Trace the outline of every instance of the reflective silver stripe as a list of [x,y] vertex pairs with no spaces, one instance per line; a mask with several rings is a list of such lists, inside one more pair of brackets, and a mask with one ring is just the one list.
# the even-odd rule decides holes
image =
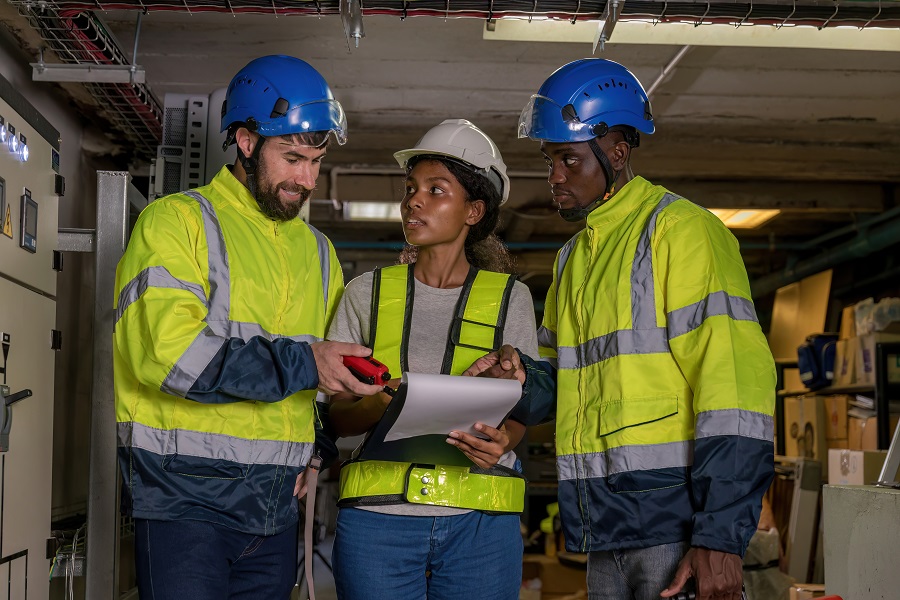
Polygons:
[[321,269],[322,281],[322,286],[324,294],[324,300],[325,314],[328,315],[328,305],[330,278],[330,256],[329,245],[327,237],[314,227],[308,224],[310,231],[315,235]]
[[555,332],[542,326],[537,329],[537,340],[539,346],[549,348],[556,348],[557,342],[557,337]]
[[557,260],[557,295],[558,297],[559,282],[561,279],[565,266],[577,240],[581,232],[580,232],[574,236],[563,246],[559,252]]
[[658,215],[666,207],[681,198],[668,192],[660,201],[650,216],[646,225],[640,236],[632,266],[631,279],[632,325],[633,329],[651,329],[657,326],[656,317],[652,257],[652,237],[655,230]]
[[752,301],[743,297],[733,296],[724,291],[718,291],[710,294],[700,301],[668,313],[667,318],[668,337],[671,339],[697,329],[709,317],[724,315],[728,315],[731,319],[757,322],[757,317]]
[[323,340],[322,338],[312,335],[283,336],[270,333],[257,323],[232,321],[228,321],[226,325],[225,337],[230,338],[238,338],[247,343],[251,338],[258,336],[271,341],[282,338],[286,338],[294,341],[311,343]]
[[555,370],[556,369],[558,365],[557,358],[553,357],[542,357],[538,360],[544,362],[545,362],[552,366]]
[[228,256],[223,233],[215,211],[210,202],[196,190],[191,190],[184,193],[198,202],[200,206],[208,249],[208,261],[209,301],[207,322],[218,334],[223,335],[218,329],[222,328],[229,319],[230,307],[230,276]]
[[642,354],[665,353],[670,352],[665,328],[655,328],[646,330],[618,330],[590,340],[575,347],[558,347],[558,369],[578,369],[623,354]]
[[[230,276],[228,256],[222,229],[213,206],[204,196],[195,190],[190,190],[183,193],[199,202],[208,249],[209,285],[210,292],[207,308],[206,327],[195,339],[174,365],[161,386],[161,391],[177,396],[184,397],[228,338],[239,338],[246,342],[257,336],[270,340],[286,337],[293,340],[311,343],[322,339],[313,335],[282,336],[269,333],[256,323],[230,321]],[[310,227],[316,238],[322,272],[326,311],[327,313],[328,283],[330,279],[330,258],[327,238],[315,229]]]
[[251,465],[263,464],[302,467],[308,463],[315,447],[312,443],[269,440],[254,440],[227,435],[181,429],[165,430],[154,428],[135,422],[121,422],[117,424],[118,445],[124,447],[137,448],[161,455],[175,454],[213,460],[222,460]]
[[701,412],[696,417],[695,439],[717,436],[739,436],[768,441],[774,441],[774,420],[773,416],[757,412],[739,409],[724,409]]
[[618,473],[669,468],[687,467],[693,465],[693,440],[642,446],[623,446],[596,453],[563,455],[557,458],[558,479],[562,481],[567,480],[601,478]]
[[215,334],[208,324],[197,336],[173,366],[160,387],[163,392],[184,398],[190,389],[219,350],[227,342],[224,338]]
[[163,266],[155,266],[146,268],[124,286],[119,295],[117,303],[116,322],[120,320],[128,306],[136,301],[149,287],[179,289],[191,292],[205,305],[207,300],[203,288],[199,285],[176,278]]

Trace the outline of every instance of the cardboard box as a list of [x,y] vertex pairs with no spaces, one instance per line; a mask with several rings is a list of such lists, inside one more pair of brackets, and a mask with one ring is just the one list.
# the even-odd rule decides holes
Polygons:
[[530,589],[524,587],[520,589],[519,596],[519,600],[542,600],[541,595],[541,589]]
[[855,305],[846,306],[842,311],[839,335],[839,340],[845,340],[856,336],[855,315]]
[[796,392],[800,392],[806,388],[801,379],[800,376],[799,368],[785,368],[783,371],[783,390],[786,390]]
[[858,350],[858,339],[854,337],[846,340],[839,340],[836,345],[833,386],[842,387],[853,385],[856,383],[856,357]]
[[878,478],[888,451],[864,451],[831,449],[829,453],[829,464],[828,481],[830,485],[869,485],[875,482]]
[[900,341],[900,334],[879,332],[867,334],[856,338],[858,341],[858,348],[855,367],[857,384],[875,386],[876,357],[875,352],[875,345],[880,342],[895,342]]
[[[850,417],[848,420],[848,441],[849,449],[854,450],[877,450],[877,417],[872,416],[865,419]],[[890,425],[891,439],[894,432],[900,419],[900,415],[891,415]]]
[[844,395],[825,396],[824,403],[826,415],[825,430],[826,439],[845,439],[848,435],[848,409],[850,396]]
[[816,598],[823,597],[825,594],[825,588],[824,584],[798,583],[790,587],[789,600],[810,600]]
[[788,397],[784,398],[785,434],[785,456],[792,457],[803,457],[822,461],[826,460],[826,440],[825,436],[826,418],[824,397],[811,394],[800,396]]
[[548,557],[544,555],[526,554],[523,558],[523,579],[539,578],[541,582],[541,598],[545,599],[572,594],[586,589],[586,571],[566,566],[560,563],[557,557]]
[[832,439],[826,440],[826,445],[829,450],[834,449],[849,449],[849,442],[847,438],[841,439]]

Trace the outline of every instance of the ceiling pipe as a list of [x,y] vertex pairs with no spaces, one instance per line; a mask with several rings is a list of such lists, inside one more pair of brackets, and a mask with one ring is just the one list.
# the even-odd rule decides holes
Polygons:
[[684,45],[676,54],[664,67],[662,71],[655,80],[654,80],[646,91],[648,98],[651,98],[654,92],[662,82],[676,67],[690,49],[691,45]]
[[889,247],[900,243],[900,217],[893,220],[861,229],[856,237],[849,241],[834,247],[814,257],[801,260],[782,272],[765,276],[754,281],[751,285],[752,298],[757,298],[767,295],[786,285],[796,282],[806,277],[855,259],[862,258]]

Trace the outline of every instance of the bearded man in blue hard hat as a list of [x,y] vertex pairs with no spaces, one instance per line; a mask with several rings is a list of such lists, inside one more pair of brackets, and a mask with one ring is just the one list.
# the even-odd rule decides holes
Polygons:
[[134,518],[139,596],[159,600],[200,600],[288,598],[296,580],[298,503],[294,496],[303,494],[305,470],[315,451],[316,390],[371,395],[381,388],[360,383],[342,364],[342,355],[367,356],[371,350],[358,345],[322,341],[343,289],[342,273],[332,245],[325,236],[296,217],[313,190],[330,138],[343,145],[347,135],[345,115],[322,76],[305,61],[285,56],[267,56],[252,61],[235,76],[228,87],[222,114],[222,130],[227,132],[226,147],[235,144],[238,160],[220,171],[207,186],[157,199],[141,213],[118,269],[114,350],[116,406],[124,510]]
[[[557,370],[556,440],[560,511],[568,550],[588,553],[588,598],[648,600],[676,596],[693,576],[699,598],[740,599],[742,580],[742,557],[758,522],[762,497],[773,477],[775,365],[756,316],[738,243],[720,220],[706,210],[632,172],[630,160],[642,137],[655,132],[650,102],[638,79],[622,65],[604,59],[583,59],[562,66],[546,80],[521,113],[518,137],[540,140],[555,208],[566,221],[586,220],[585,227],[559,251],[539,333],[544,368]],[[494,369],[520,369],[524,359],[505,348],[495,359]]]

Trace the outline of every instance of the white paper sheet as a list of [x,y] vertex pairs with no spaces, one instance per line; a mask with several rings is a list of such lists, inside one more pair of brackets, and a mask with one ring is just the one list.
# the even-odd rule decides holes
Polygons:
[[402,411],[385,437],[385,442],[393,441],[428,434],[448,434],[452,429],[484,437],[472,427],[478,421],[496,428],[518,402],[522,393],[521,384],[515,380],[503,380],[490,378],[408,373],[403,373],[403,380],[407,385],[407,394]]

